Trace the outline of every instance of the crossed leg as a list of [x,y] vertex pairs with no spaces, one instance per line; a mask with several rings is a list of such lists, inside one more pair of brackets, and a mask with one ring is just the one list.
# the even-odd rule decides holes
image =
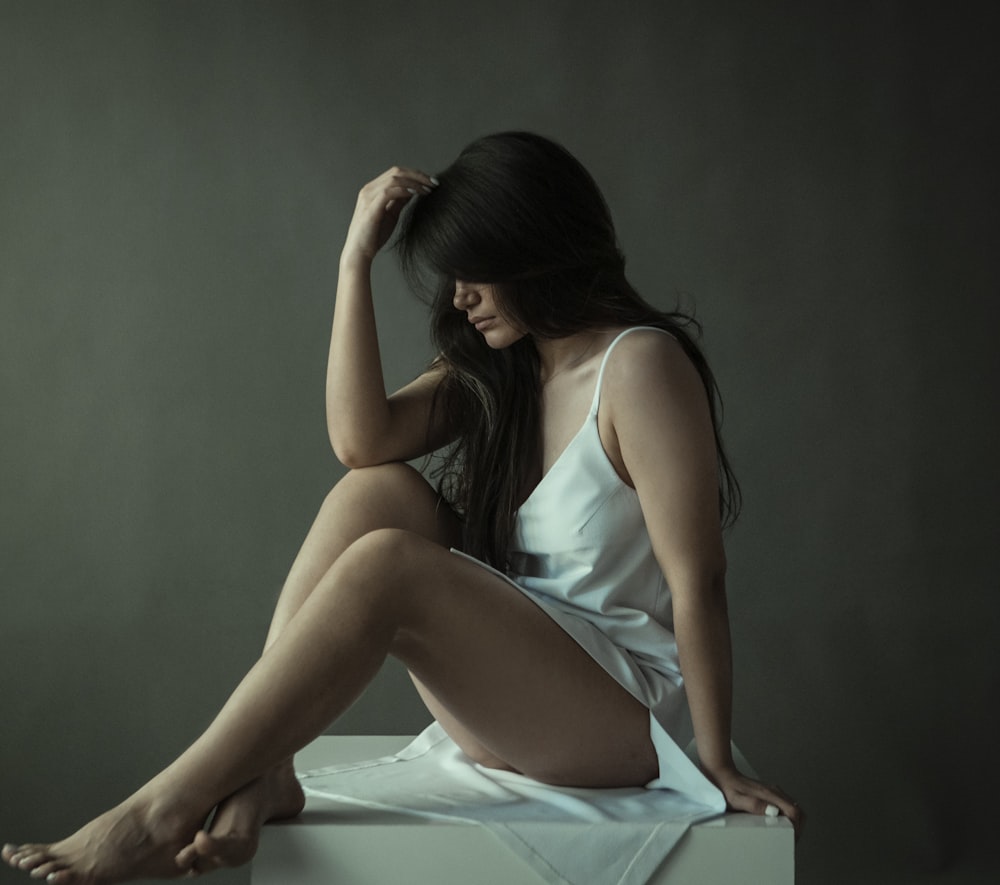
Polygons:
[[[585,786],[620,786],[644,783],[655,774],[655,756],[649,741],[647,712],[529,599],[489,572],[447,551],[444,537],[425,523],[417,530],[412,526],[377,527],[364,532],[337,552],[335,542],[325,545],[335,556],[309,592],[291,580],[297,571],[316,575],[320,567],[309,552],[299,556],[279,605],[268,647],[208,728],[185,753],[131,797],[60,843],[4,848],[5,861],[55,883],[109,883],[145,876],[167,877],[184,873],[201,857],[194,840],[211,809],[285,765],[293,753],[318,734],[358,696],[390,652],[403,661],[435,704],[460,726],[459,744],[542,781]],[[364,481],[413,484],[416,480],[397,464]]]
[[[354,542],[373,530],[389,527],[411,531],[448,547],[460,545],[461,529],[457,519],[418,472],[403,464],[389,464],[379,467],[352,471],[333,488],[323,503],[290,570],[277,603],[264,649],[271,646],[338,557]],[[222,801],[213,814],[211,825],[199,831],[189,845],[176,858],[182,868],[196,867],[199,872],[250,862],[256,851],[263,823],[297,816],[304,805],[304,796],[294,773],[293,761],[291,757]],[[479,760],[489,761],[484,753],[476,753]],[[477,748],[467,744],[467,751],[476,752]]]

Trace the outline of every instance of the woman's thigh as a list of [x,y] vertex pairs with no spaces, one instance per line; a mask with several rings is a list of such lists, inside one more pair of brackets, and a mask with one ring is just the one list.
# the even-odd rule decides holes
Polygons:
[[391,652],[407,666],[440,723],[465,751],[486,764],[514,769],[541,781],[576,786],[620,786],[644,784],[657,775],[657,761],[650,739],[648,710],[616,681],[553,620],[520,591],[483,568],[414,533],[383,530],[363,539],[358,547],[367,549],[368,562],[395,590],[401,616]]

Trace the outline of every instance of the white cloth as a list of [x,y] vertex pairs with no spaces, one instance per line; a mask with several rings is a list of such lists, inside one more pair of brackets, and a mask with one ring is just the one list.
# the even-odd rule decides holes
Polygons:
[[659,762],[659,777],[646,786],[671,789],[723,812],[726,800],[680,748],[689,746],[693,732],[674,634],[670,591],[652,548],[637,493],[620,478],[606,455],[599,435],[598,418],[604,372],[615,349],[626,335],[641,332],[668,333],[646,327],[633,327],[619,334],[607,348],[598,372],[591,406],[583,425],[519,509],[509,552],[511,572],[506,575],[475,559],[453,550],[510,582],[543,609],[615,679],[650,710],[650,734]]
[[645,885],[691,824],[718,815],[718,811],[671,790],[634,788],[590,789],[550,787],[518,774],[483,768],[466,757],[436,722],[394,756],[302,772],[298,776],[306,794],[349,805],[394,811],[428,818],[482,825],[529,865],[547,882],[557,885]]

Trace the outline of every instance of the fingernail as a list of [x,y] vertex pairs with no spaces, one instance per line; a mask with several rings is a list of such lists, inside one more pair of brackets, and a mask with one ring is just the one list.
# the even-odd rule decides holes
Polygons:
[[406,189],[410,194],[415,195],[417,194],[417,191],[413,188],[407,187]]
[[432,193],[432,188],[431,188],[427,186],[422,186],[421,188],[424,194],[428,194]]
[[779,815],[779,811],[778,807],[772,804],[768,804],[765,809],[764,814],[768,817],[776,817]]
[[430,180],[435,186],[440,184],[440,181],[434,176],[429,176]]

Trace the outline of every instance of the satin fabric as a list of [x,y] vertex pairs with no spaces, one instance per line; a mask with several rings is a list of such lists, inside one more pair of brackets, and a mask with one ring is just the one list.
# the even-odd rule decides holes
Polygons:
[[626,336],[640,332],[670,333],[649,327],[633,327],[619,334],[607,348],[599,369],[591,406],[582,426],[519,509],[509,552],[510,570],[507,575],[457,550],[451,551],[508,580],[542,608],[615,679],[650,710],[650,733],[659,761],[659,776],[646,786],[651,789],[671,789],[720,812],[726,810],[724,797],[683,750],[694,738],[673,628],[670,590],[653,552],[637,493],[618,476],[600,441],[598,418],[604,373],[615,348]]

